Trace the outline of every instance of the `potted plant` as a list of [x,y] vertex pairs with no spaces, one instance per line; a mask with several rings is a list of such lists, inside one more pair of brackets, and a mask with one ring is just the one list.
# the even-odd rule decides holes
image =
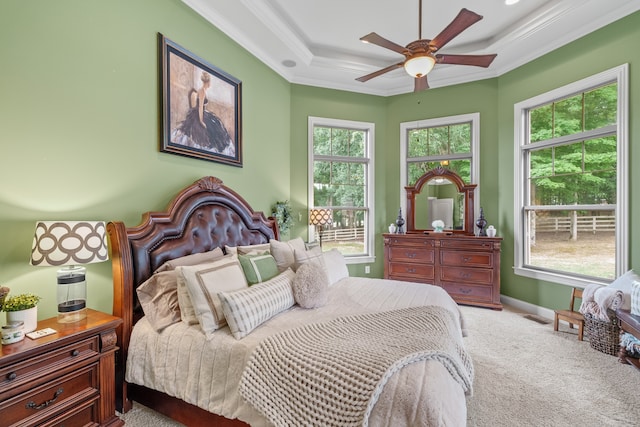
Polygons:
[[31,293],[25,293],[13,296],[5,296],[1,306],[2,311],[6,311],[7,323],[16,321],[20,321],[24,322],[24,333],[28,333],[37,329],[37,305],[41,298],[38,296]]
[[283,201],[277,201],[273,207],[272,216],[276,218],[278,225],[279,230],[281,234],[286,234],[289,230],[293,224],[292,209],[289,200]]

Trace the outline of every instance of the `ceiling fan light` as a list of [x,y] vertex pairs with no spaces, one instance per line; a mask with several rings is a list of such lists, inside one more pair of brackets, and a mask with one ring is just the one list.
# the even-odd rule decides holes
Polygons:
[[435,64],[435,60],[432,56],[428,55],[421,55],[419,56],[415,56],[409,59],[404,63],[404,67],[407,73],[411,76],[415,78],[421,77],[427,75],[433,68]]

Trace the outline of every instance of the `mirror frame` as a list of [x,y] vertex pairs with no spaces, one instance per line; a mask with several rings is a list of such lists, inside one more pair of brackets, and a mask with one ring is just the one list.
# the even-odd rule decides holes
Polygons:
[[460,193],[464,193],[464,230],[444,230],[448,233],[471,235],[475,235],[474,212],[474,195],[477,184],[465,184],[461,177],[455,172],[440,166],[436,168],[428,171],[418,178],[414,186],[405,186],[407,201],[407,223],[406,227],[407,233],[414,232],[423,232],[432,231],[432,229],[415,229],[415,198],[421,191],[423,186],[428,183],[431,179],[441,178],[448,179],[456,185]]

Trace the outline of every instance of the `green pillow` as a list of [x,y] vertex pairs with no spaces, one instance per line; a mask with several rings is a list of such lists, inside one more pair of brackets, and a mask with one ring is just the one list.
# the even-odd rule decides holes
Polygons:
[[279,271],[275,260],[273,256],[267,253],[259,255],[238,255],[239,260],[244,272],[248,284],[251,285],[265,281],[266,281],[278,275]]

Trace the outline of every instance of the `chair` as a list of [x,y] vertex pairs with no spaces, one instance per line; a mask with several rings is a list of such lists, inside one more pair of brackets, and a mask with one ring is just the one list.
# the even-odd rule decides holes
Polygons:
[[578,325],[578,338],[581,342],[583,340],[584,326],[585,323],[583,314],[578,311],[575,311],[574,307],[576,298],[582,299],[583,290],[578,288],[573,288],[571,293],[570,310],[556,310],[554,317],[554,331],[558,331],[559,320],[567,321],[572,329],[574,325]]

